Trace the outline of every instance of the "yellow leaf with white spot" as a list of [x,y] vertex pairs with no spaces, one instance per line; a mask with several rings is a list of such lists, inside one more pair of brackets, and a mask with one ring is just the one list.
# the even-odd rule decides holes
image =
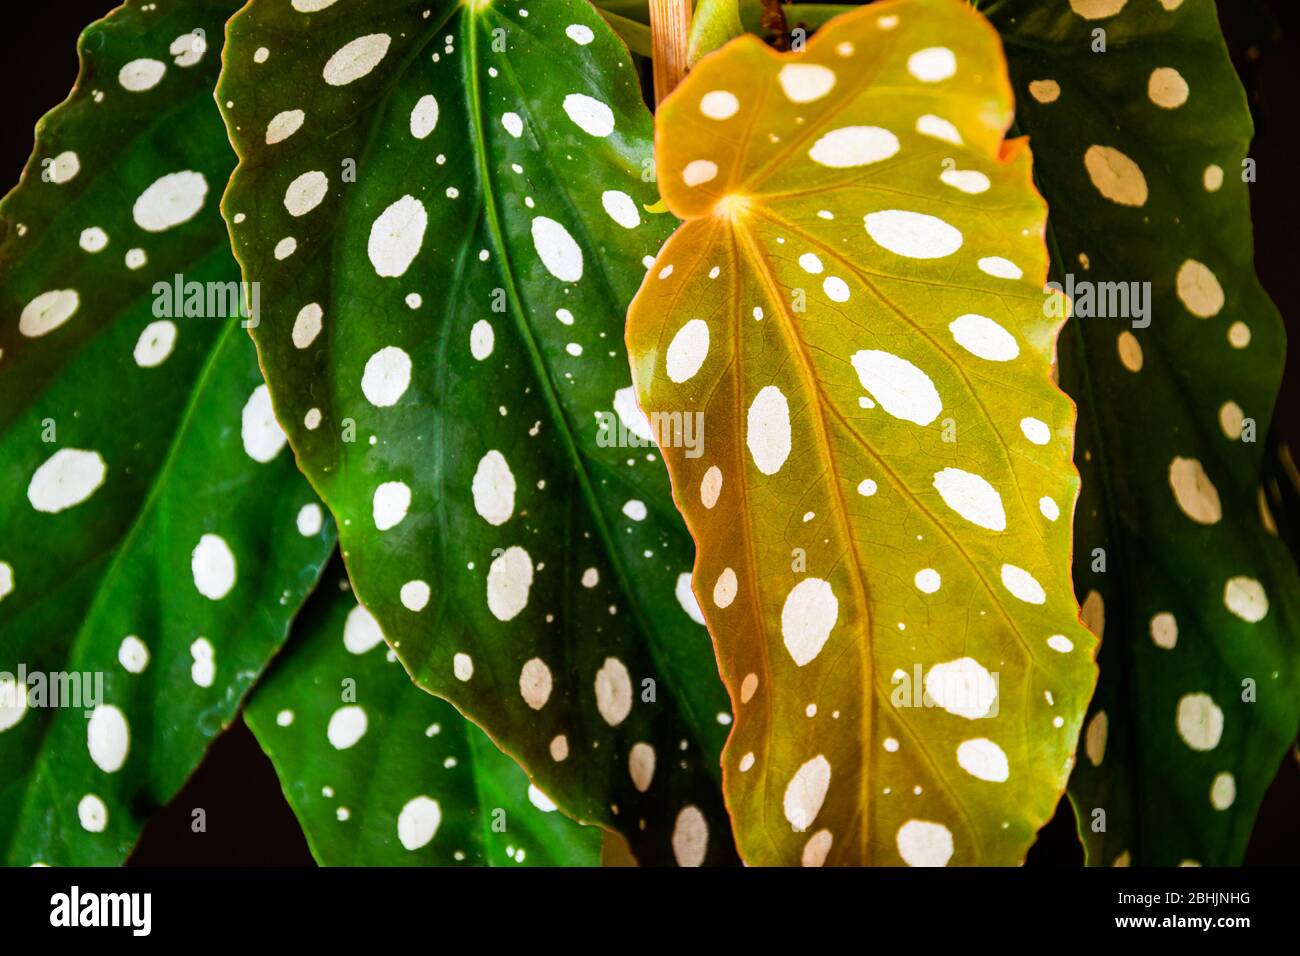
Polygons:
[[1080,625],[1070,577],[1071,514],[1079,483],[1071,461],[1074,408],[1051,380],[1060,317],[1045,304],[1044,203],[1033,187],[1027,144],[1003,139],[1013,109],[998,37],[981,16],[950,0],[898,0],[845,15],[824,26],[801,54],[780,55],[744,36],[700,63],[659,111],[656,150],[660,185],[670,210],[685,222],[662,249],[630,310],[628,336],[639,405],[653,417],[703,415],[703,454],[663,442],[675,493],[698,547],[694,584],[737,715],[724,757],[724,786],[741,853],[750,864],[1002,864],[1019,862],[1062,794],[1094,675],[1095,638]]

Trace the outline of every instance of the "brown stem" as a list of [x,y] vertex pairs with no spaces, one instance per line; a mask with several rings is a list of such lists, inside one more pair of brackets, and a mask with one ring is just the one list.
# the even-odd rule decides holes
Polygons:
[[760,26],[772,46],[776,49],[784,52],[790,50],[790,39],[788,26],[783,8],[782,0],[762,0],[761,9]]
[[656,105],[662,102],[683,79],[687,71],[687,51],[691,17],[691,0],[650,0],[649,6],[653,54],[652,63]]

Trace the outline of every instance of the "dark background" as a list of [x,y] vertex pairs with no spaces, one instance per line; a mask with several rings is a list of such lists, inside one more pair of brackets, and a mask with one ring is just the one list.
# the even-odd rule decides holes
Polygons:
[[[1263,285],[1284,316],[1291,341],[1300,340],[1300,277],[1296,248],[1300,218],[1300,189],[1296,185],[1300,139],[1296,100],[1300,90],[1300,3],[1295,0],[1219,0],[1220,17],[1237,68],[1249,93],[1257,134],[1251,154],[1257,161],[1258,178],[1251,190],[1257,272]],[[241,718],[217,740],[182,792],[150,822],[130,862],[135,865],[223,866],[228,865],[314,865],[296,821],[282,795],[275,772]],[[0,46],[0,90],[6,91],[0,134],[0,184],[15,184],[31,152],[35,121],[67,96],[79,72],[75,43],[84,26],[119,5],[113,0],[46,0],[34,3],[7,2]],[[1248,865],[1295,865],[1300,859],[1300,764],[1288,755],[1260,811],[1246,859]],[[1065,801],[1028,856],[1027,865],[1079,865],[1083,858]],[[1298,446],[1296,349],[1292,348],[1275,414],[1274,429],[1294,448]],[[206,809],[208,832],[196,835],[190,831],[190,811],[197,806]]]

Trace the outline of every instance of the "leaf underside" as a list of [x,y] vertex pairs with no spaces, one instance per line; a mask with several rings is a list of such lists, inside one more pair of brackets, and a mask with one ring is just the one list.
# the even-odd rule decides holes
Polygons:
[[[1019,105],[1017,126],[1035,145],[1037,180],[1051,208],[1052,279],[1063,284],[1073,276],[1076,315],[1061,338],[1061,384],[1080,406],[1077,464],[1083,479],[1074,574],[1088,624],[1102,637],[1101,677],[1070,788],[1091,865],[1237,864],[1244,854],[1257,808],[1300,724],[1300,616],[1295,565],[1277,535],[1260,489],[1261,457],[1283,365],[1285,329],[1255,277],[1244,163],[1252,134],[1247,102],[1229,59],[1210,0],[1044,3],[998,0],[980,6],[1002,32]],[[1096,295],[1084,314],[1084,289],[1097,294],[1103,283],[1149,283],[1149,324],[1101,312]],[[1094,51],[1097,29],[1104,32],[1106,52]]]
[[[245,710],[245,719],[272,760],[316,858],[323,865],[537,865],[598,865],[602,830],[578,825],[561,815],[515,763],[449,704],[416,688],[385,642],[375,620],[355,602],[340,565],[333,568],[299,620],[285,653],[257,688]],[[340,703],[344,687],[356,688],[353,703]]]
[[303,13],[283,2],[252,2],[230,24],[227,66],[218,97],[241,162],[223,205],[245,273],[261,282],[264,318],[254,335],[275,403],[301,465],[340,523],[343,555],[360,601],[373,613],[416,683],[451,702],[490,734],[570,816],[622,831],[642,862],[721,863],[736,860],[718,783],[718,756],[730,715],[690,585],[691,541],[674,510],[667,478],[633,400],[621,319],[645,265],[674,223],[645,209],[658,199],[650,179],[650,122],[626,51],[591,6],[566,0],[530,12],[528,4],[386,1]]
[[801,53],[779,56],[749,36],[704,59],[659,110],[656,155],[665,201],[686,222],[664,247],[630,310],[628,336],[638,396],[647,413],[702,413],[709,436],[702,457],[665,450],[675,494],[700,551],[693,575],[737,714],[724,757],[724,786],[742,856],[751,864],[1009,864],[1019,862],[1060,797],[1095,674],[1092,637],[1079,623],[1070,581],[1070,516],[1079,483],[1071,463],[1074,410],[1050,379],[1059,319],[1043,313],[1045,205],[1032,186],[1026,143],[1002,141],[1011,117],[1011,95],[997,38],[981,18],[950,0],[900,0],[844,16],[825,27]]
[[[121,864],[149,814],[175,794],[285,636],[332,547],[334,529],[293,462],[265,401],[253,347],[234,310],[202,295],[203,309],[160,319],[153,284],[181,280],[235,286],[239,277],[216,201],[234,162],[213,100],[222,25],[237,3],[130,4],[88,28],[80,40],[81,72],[71,97],[39,123],[35,150],[19,186],[0,203],[0,587],[0,826],[0,855],[8,864]],[[14,693],[20,666],[32,682],[30,695]]]

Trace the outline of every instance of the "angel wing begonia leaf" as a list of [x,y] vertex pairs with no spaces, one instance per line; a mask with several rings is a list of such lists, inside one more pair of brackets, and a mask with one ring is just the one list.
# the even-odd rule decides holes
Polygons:
[[1284,326],[1254,275],[1248,196],[1252,128],[1246,98],[1229,60],[1211,0],[1076,0],[1048,5],[1025,0],[996,0],[979,4],[1003,34],[1019,104],[1016,127],[1032,137],[1038,181],[1051,207],[1052,277],[1074,298],[1074,314],[1061,341],[1061,385],[1080,405],[1078,465],[1083,477],[1075,574],[1086,620],[1102,636],[1101,677],[1071,787],[1090,864],[1239,863],[1258,807],[1300,724],[1300,593],[1294,564],[1272,526],[1261,490],[1262,455],[1283,364]]
[[264,317],[254,334],[274,400],[302,466],[340,522],[342,552],[357,593],[420,686],[446,699],[485,729],[571,817],[622,831],[642,862],[715,863],[736,859],[717,780],[727,703],[689,585],[691,542],[673,508],[668,481],[632,394],[621,321],[647,260],[673,226],[669,216],[652,214],[651,124],[627,52],[593,8],[573,0],[538,5],[411,0],[301,5],[254,1],[232,21],[220,100],[241,161],[225,201],[237,255],[261,285]]
[[444,701],[416,688],[385,642],[377,622],[353,597],[340,565],[328,574],[296,625],[290,643],[253,695],[244,713],[248,723],[270,757],[317,860],[324,865],[599,865],[602,830],[571,822],[483,732]]
[[1095,674],[1093,637],[1080,625],[1070,580],[1070,515],[1079,483],[1071,463],[1074,410],[1050,379],[1059,319],[1044,314],[1044,203],[1033,188],[1027,144],[1002,138],[1011,120],[1011,93],[997,36],[980,16],[950,0],[900,0],[843,16],[827,25],[801,53],[779,55],[747,36],[702,61],[659,111],[656,155],[665,201],[685,222],[664,247],[630,309],[628,339],[640,405],[651,414],[703,415],[707,439],[700,458],[665,449],[676,497],[699,548],[694,576],[737,716],[724,756],[724,786],[741,854],[749,863],[963,865],[1019,862],[1060,797]]
[[0,203],[0,673],[0,856],[9,864],[117,865],[126,857],[149,813],[175,794],[287,633],[290,619],[310,591],[333,544],[333,526],[297,471],[270,409],[249,336],[241,326],[238,272],[216,199],[235,162],[213,100],[222,23],[238,4],[236,2],[130,3],[87,29],[80,41],[81,71],[71,97],[38,124],[36,146],[19,186]]

